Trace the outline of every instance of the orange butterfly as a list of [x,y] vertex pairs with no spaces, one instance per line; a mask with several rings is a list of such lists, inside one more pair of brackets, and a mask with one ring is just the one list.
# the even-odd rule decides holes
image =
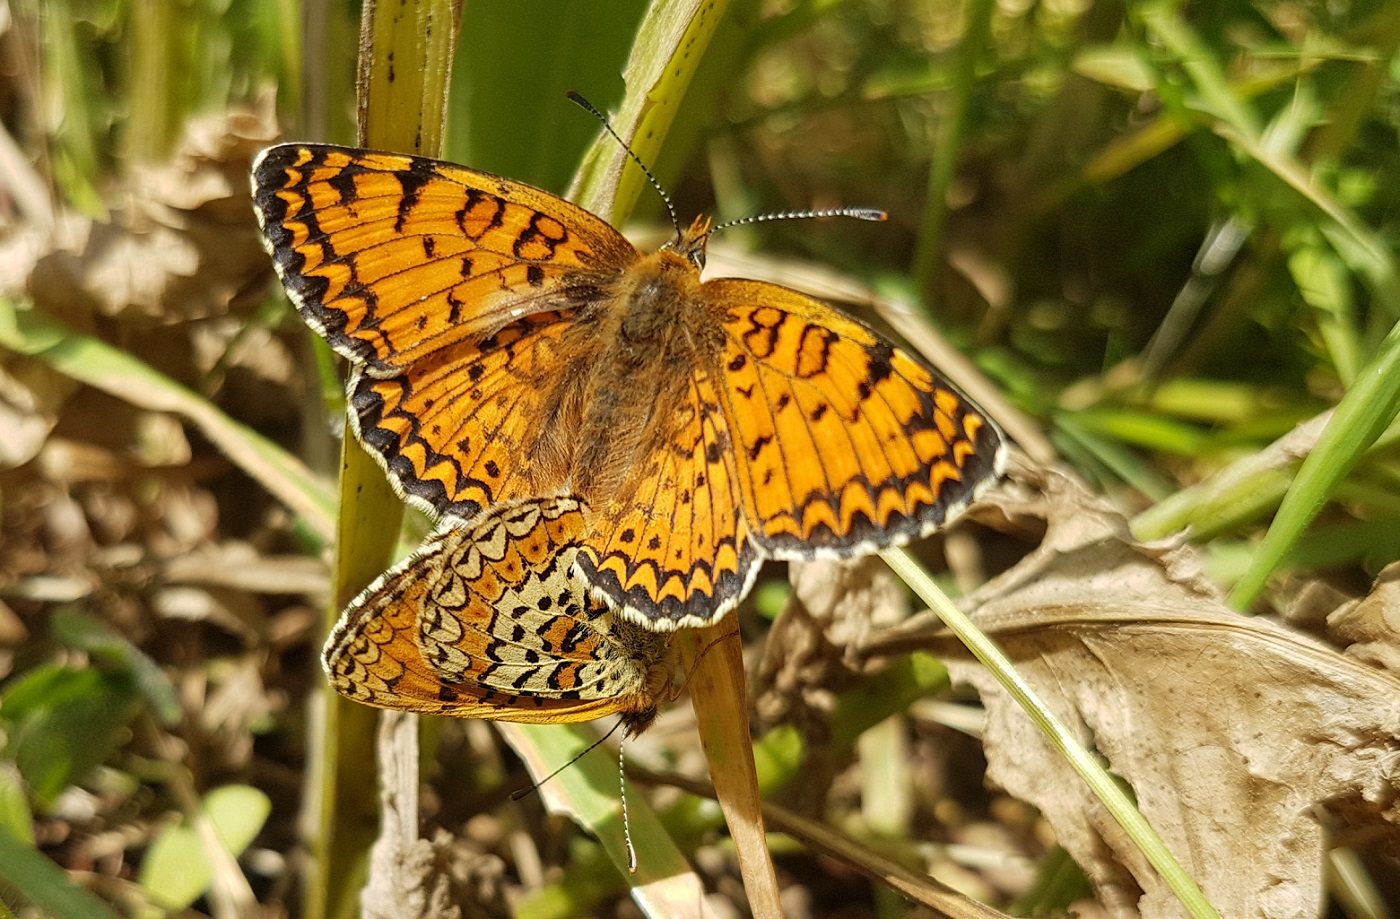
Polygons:
[[581,721],[618,713],[628,734],[640,733],[655,719],[658,703],[673,696],[674,659],[669,636],[618,618],[608,606],[588,595],[585,585],[570,573],[586,523],[581,506],[574,500],[558,498],[496,506],[472,524],[442,532],[381,577],[348,606],[324,647],[323,665],[336,691],[365,704],[424,713],[535,723]]
[[264,150],[253,168],[255,208],[278,273],[305,320],[354,366],[348,385],[352,426],[406,500],[453,521],[468,521],[497,503],[554,495],[576,495],[590,510],[575,564],[583,579],[625,617],[659,631],[711,623],[747,594],[762,560],[857,555],[928,534],[958,514],[1000,475],[1003,437],[986,416],[922,362],[828,305],[774,284],[731,278],[700,280],[711,223],[701,218],[654,254],[642,254],[606,221],[552,194],[509,179],[425,158],[320,145],[291,144]]

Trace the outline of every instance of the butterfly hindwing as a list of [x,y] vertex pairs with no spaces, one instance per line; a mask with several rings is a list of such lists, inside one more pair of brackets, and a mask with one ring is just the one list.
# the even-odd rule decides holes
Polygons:
[[527,722],[581,721],[621,712],[633,726],[648,721],[671,676],[667,637],[616,621],[611,609],[593,598],[569,571],[584,524],[583,507],[573,499],[557,498],[501,506],[465,527],[447,530],[378,580],[348,607],[326,645],[322,658],[333,686],[342,694],[371,705],[427,713]]

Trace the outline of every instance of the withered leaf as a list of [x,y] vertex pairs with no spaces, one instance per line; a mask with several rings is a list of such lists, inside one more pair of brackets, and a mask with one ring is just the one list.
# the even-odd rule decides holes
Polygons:
[[[975,622],[998,641],[1050,707],[1129,784],[1143,813],[1222,916],[1313,917],[1321,913],[1325,846],[1363,828],[1371,845],[1400,842],[1400,679],[1304,635],[1228,608],[1219,592],[1201,575],[1198,555],[1188,546],[1147,546],[1131,540],[1124,521],[1064,478],[1048,478],[1047,539],[1036,552],[968,599]],[[880,642],[876,652],[919,647],[945,655],[955,680],[970,683],[980,692],[987,710],[985,742],[991,780],[1041,809],[1063,844],[1093,879],[1101,902],[1117,915],[1179,916],[1184,910],[1062,757],[982,667],[926,617]]]

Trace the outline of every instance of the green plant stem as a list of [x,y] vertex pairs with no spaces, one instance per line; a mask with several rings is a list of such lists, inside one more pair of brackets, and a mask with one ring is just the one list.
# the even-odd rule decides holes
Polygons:
[[1115,780],[1098,763],[1017,671],[1001,649],[942,593],[928,573],[902,549],[888,549],[881,552],[881,557],[932,610],[981,663],[988,668],[1032,721],[1065,757],[1157,871],[1191,916],[1197,919],[1219,919],[1218,914]]
[[991,0],[974,0],[968,5],[967,24],[954,66],[952,85],[952,101],[946,122],[946,129],[934,153],[923,216],[912,268],[917,290],[924,293],[929,289],[936,271],[943,245],[943,233],[947,218],[948,189],[956,175],[962,139],[976,79],[976,65],[984,52],[990,35],[990,22],[996,4]]
[[[366,146],[431,155],[440,154],[449,78],[461,8],[459,0],[421,0],[409,3],[371,3],[364,3],[357,84],[360,143]],[[378,824],[374,757],[377,711],[332,694],[327,699],[318,787],[320,798],[318,835],[313,845],[316,857],[307,892],[307,915],[313,919],[338,919],[359,914],[359,893]],[[343,444],[336,556],[329,622],[333,623],[341,608],[387,566],[398,538],[403,508],[374,459],[349,435]]]

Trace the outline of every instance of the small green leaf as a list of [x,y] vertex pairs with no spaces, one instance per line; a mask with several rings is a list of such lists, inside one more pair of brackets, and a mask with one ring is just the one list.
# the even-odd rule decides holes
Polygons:
[[1303,246],[1291,253],[1288,258],[1288,268],[1304,301],[1317,312],[1318,330],[1332,357],[1339,376],[1347,385],[1355,380],[1364,359],[1351,331],[1356,325],[1350,275],[1342,261],[1329,250],[1321,246]]
[[271,802],[265,793],[255,787],[243,785],[226,785],[213,790],[204,797],[204,806],[220,835],[236,858],[240,856],[253,841],[266,822],[271,810]]
[[23,782],[17,770],[11,764],[0,764],[0,831],[7,830],[18,839],[31,844],[34,842],[32,816]]
[[91,617],[69,610],[60,610],[53,615],[51,622],[54,635],[68,645],[87,652],[95,659],[105,661],[128,673],[135,686],[148,701],[160,722],[167,727],[177,724],[181,716],[181,708],[173,686],[158,665],[129,641]]
[[[172,909],[185,909],[207,890],[213,879],[213,861],[200,834],[188,823],[169,826],[159,834],[148,850],[140,871],[140,883],[162,904]],[[261,830],[271,810],[270,801],[264,793],[250,786],[228,785],[211,791],[203,800],[204,811],[232,855],[236,857],[243,852]]]
[[182,909],[191,905],[209,886],[212,881],[213,871],[211,863],[197,834],[191,827],[180,824],[170,826],[160,832],[147,851],[140,874],[140,883],[158,903],[171,909]]
[[771,579],[760,582],[753,592],[753,602],[759,614],[770,621],[775,620],[785,607],[788,597],[792,594],[791,586],[787,581],[779,579]]
[[1111,87],[1138,93],[1149,92],[1154,86],[1153,75],[1134,48],[1129,46],[1112,45],[1087,48],[1076,56],[1072,64],[1072,71],[1084,77]]
[[61,792],[106,759],[116,745],[124,729],[139,708],[139,696],[130,678],[125,674],[51,666],[36,669],[19,680],[0,707],[0,714],[11,726],[7,752],[14,759],[28,787],[42,805],[51,804]]
[[59,867],[28,843],[12,834],[8,827],[0,824],[0,881],[14,888],[46,914],[65,919],[117,919],[117,915],[86,889],[79,886]]
[[101,676],[95,671],[81,671],[59,665],[44,665],[30,671],[12,683],[0,705],[0,718],[15,723],[39,716],[46,711],[94,692]]

